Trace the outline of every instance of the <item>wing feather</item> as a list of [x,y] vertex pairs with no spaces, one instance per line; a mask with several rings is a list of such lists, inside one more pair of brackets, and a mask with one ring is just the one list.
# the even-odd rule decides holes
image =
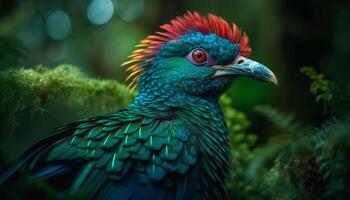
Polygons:
[[28,165],[32,166],[36,173],[32,175],[32,179],[46,179],[66,173],[73,172],[73,168],[69,165],[79,160],[79,168],[74,170],[70,183],[70,192],[83,191],[87,198],[110,199],[141,199],[138,197],[149,197],[153,199],[181,199],[185,196],[193,196],[195,189],[188,182],[195,179],[190,175],[196,162],[198,149],[191,133],[170,114],[163,113],[155,119],[156,113],[142,111],[138,112],[134,110],[124,110],[119,112],[80,121],[67,127],[58,130],[56,135],[51,136],[33,147],[15,167],[0,177],[0,182],[7,179],[17,171]]

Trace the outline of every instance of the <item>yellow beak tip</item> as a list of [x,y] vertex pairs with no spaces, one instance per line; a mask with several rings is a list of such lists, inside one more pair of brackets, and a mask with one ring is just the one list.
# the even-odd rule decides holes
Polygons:
[[278,85],[278,81],[277,77],[273,74],[271,78],[270,77],[269,82],[274,83],[272,84]]

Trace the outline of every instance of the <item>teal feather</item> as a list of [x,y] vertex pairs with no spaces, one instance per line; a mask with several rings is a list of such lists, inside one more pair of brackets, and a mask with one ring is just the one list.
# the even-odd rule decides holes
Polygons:
[[153,164],[148,166],[147,166],[146,170],[146,174],[149,179],[157,181],[160,181],[166,174],[165,170],[161,167],[155,164]]
[[136,144],[137,140],[136,136],[130,135],[126,135],[126,138],[125,136],[123,146],[131,146]]
[[121,161],[118,157],[117,153],[114,153],[106,168],[107,171],[109,172],[116,173],[122,170],[123,166],[123,161]]
[[105,137],[103,136],[107,134],[104,132],[102,132],[102,127],[95,127],[93,128],[89,131],[85,137],[88,139],[93,139],[91,138],[97,139],[101,139],[99,138]]
[[150,160],[151,154],[151,152],[144,147],[143,146],[141,147],[140,148],[137,154],[136,153],[134,158],[137,159],[142,160],[140,161],[145,161]]
[[108,133],[113,131],[117,129],[117,127],[115,126],[104,126],[102,129],[103,132],[107,132]]
[[100,146],[103,148],[109,149],[117,145],[119,141],[120,143],[121,139],[122,138],[114,137],[113,135],[109,134],[110,135],[107,135],[104,139],[100,141]]
[[175,152],[173,152],[169,150],[169,146],[167,145],[164,147],[163,147],[160,153],[160,157],[165,160],[175,160],[178,156],[179,154]]
[[112,158],[114,154],[114,153],[109,152],[105,152],[97,161],[95,165],[96,168],[102,168],[106,166]]
[[175,172],[177,168],[177,163],[175,162],[171,162],[165,161],[162,163],[162,167],[168,171],[171,172]]
[[79,135],[85,133],[90,129],[88,128],[78,128],[77,130],[72,133],[75,135]]

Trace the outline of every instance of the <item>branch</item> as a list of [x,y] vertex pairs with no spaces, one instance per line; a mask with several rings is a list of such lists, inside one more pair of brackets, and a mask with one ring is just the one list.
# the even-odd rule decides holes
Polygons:
[[78,105],[84,106],[88,110],[97,113],[111,112],[129,104],[133,96],[125,86],[114,80],[101,80],[89,78],[85,75],[76,67],[69,65],[60,65],[51,69],[42,66],[38,66],[33,69],[11,69],[0,71],[0,124],[1,130],[8,133],[13,131],[16,124],[16,116],[21,112],[28,109],[32,112],[44,111],[44,106],[56,99],[61,98],[69,105],[77,106]]

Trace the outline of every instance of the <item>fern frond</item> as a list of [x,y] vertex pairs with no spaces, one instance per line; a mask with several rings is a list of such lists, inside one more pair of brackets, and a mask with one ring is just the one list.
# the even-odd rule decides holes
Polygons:
[[256,111],[262,115],[270,121],[282,131],[282,132],[287,133],[296,133],[305,132],[305,130],[309,129],[309,126],[302,125],[300,122],[298,122],[293,114],[287,113],[282,112],[268,105],[257,105],[259,106],[255,106],[255,111]]

